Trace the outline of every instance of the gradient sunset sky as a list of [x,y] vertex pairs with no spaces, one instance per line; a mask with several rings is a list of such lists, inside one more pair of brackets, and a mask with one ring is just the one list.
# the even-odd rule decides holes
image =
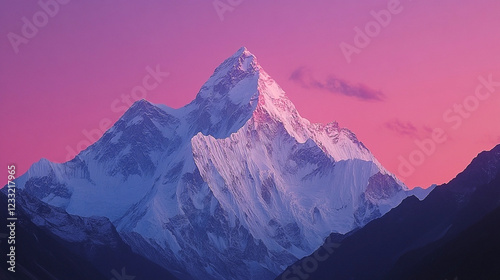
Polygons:
[[[178,1],[152,0],[138,1],[64,0],[45,17],[42,7],[35,1],[1,1],[0,6],[0,98],[1,119],[0,162],[7,172],[7,164],[15,163],[19,173],[24,173],[30,165],[43,157],[56,162],[64,162],[72,150],[82,149],[87,138],[83,132],[95,132],[103,121],[115,122],[129,105],[121,99],[148,75],[148,67],[170,73],[157,87],[147,93],[146,100],[178,108],[190,102],[218,65],[244,45],[255,55],[261,65],[285,91],[303,116],[314,122],[338,121],[341,126],[351,129],[388,170],[395,174],[410,187],[444,183],[450,180],[468,164],[478,152],[490,149],[500,142],[500,2],[496,0],[464,1],[450,0],[304,1],[296,0],[266,1],[262,0]],[[374,23],[374,13],[392,8],[391,18],[378,31]],[[24,18],[33,24],[34,16],[40,27],[22,41]],[[420,151],[415,141],[428,144],[434,132],[440,134],[433,151]],[[367,26],[372,35],[367,43],[355,39],[357,28],[364,31]],[[414,170],[402,172],[400,166],[403,159],[413,164]],[[358,47],[347,59],[340,45]]]

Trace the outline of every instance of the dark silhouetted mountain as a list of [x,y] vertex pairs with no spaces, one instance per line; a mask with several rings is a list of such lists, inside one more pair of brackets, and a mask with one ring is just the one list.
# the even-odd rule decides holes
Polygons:
[[[412,279],[416,280],[437,279],[500,279],[500,208],[498,208],[488,214],[477,223],[471,226],[453,238],[448,238],[445,240],[440,240],[422,248],[410,252],[401,257],[386,278],[391,279]],[[496,186],[500,186],[498,180]]]
[[[407,198],[398,206],[379,219],[374,220],[362,228],[346,237],[341,244],[325,261],[311,261],[319,251],[307,258],[299,260],[276,279],[303,279],[308,276],[312,279],[444,279],[500,279],[498,278],[466,278],[483,269],[490,276],[498,270],[492,269],[492,261],[498,268],[498,243],[491,241],[500,226],[499,222],[485,226],[486,221],[495,221],[495,211],[500,205],[500,144],[490,151],[480,153],[465,170],[448,183],[437,187],[422,201],[413,196]],[[469,260],[468,254],[491,256],[490,261],[481,262]],[[468,244],[456,245],[460,241],[466,242],[465,238],[470,238],[470,242],[474,242],[475,252]],[[471,233],[477,232],[479,227],[490,231],[473,237]],[[449,266],[431,265],[433,259]],[[464,251],[453,250],[463,247]],[[447,255],[453,252],[453,256]]]

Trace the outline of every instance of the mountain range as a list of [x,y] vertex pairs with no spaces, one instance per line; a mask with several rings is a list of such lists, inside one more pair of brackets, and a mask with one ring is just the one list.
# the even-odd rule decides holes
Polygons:
[[[317,269],[308,273],[312,279],[331,279],[335,274],[340,279],[382,279],[388,275],[397,279],[407,273],[422,272],[427,255],[440,257],[441,247],[463,238],[462,234],[494,209],[494,196],[484,195],[492,200],[491,204],[481,204],[481,198],[472,199],[494,182],[499,159],[497,151],[490,152],[487,171],[479,160],[448,184],[434,188],[410,190],[380,164],[354,133],[336,123],[315,124],[300,116],[292,102],[246,48],[242,48],[218,66],[190,104],[178,109],[139,100],[95,143],[66,163],[55,163],[42,159],[16,180],[19,214],[23,219],[19,229],[24,240],[38,249],[32,252],[19,245],[26,266],[20,272],[28,279],[66,279],[73,272],[85,279],[118,279],[117,273],[128,273],[142,279],[269,279],[301,276],[279,275],[304,262],[304,257],[317,255],[325,241],[340,244],[326,260],[319,263]],[[476,213],[471,203],[476,201],[485,208]],[[53,264],[60,259],[65,265],[61,271]],[[442,257],[444,263],[451,261]]]

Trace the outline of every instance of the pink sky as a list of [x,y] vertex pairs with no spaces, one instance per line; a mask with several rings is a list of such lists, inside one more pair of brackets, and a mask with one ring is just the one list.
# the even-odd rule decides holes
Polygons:
[[[145,67],[158,68],[171,74],[146,95],[149,101],[179,108],[191,101],[216,67],[240,47],[245,46],[256,56],[264,69],[280,84],[303,116],[314,122],[329,122],[335,120],[355,133],[387,169],[397,175],[410,187],[447,182],[466,166],[477,153],[500,143],[500,85],[480,86],[479,76],[500,82],[500,4],[497,0],[435,1],[426,0],[376,1],[308,1],[220,0],[235,5],[219,17],[212,1],[167,1],[161,0],[139,1],[109,1],[87,0],[58,4],[59,8],[44,20],[42,9],[36,1],[2,1],[0,8],[0,97],[1,120],[0,160],[3,167],[15,162],[19,173],[25,172],[31,164],[43,157],[56,162],[65,162],[69,149],[76,150],[87,138],[82,131],[95,131],[104,118],[115,122],[122,114],[111,109],[111,104],[122,106],[121,95],[130,93],[148,73]],[[374,19],[370,12],[389,8],[394,11],[389,22],[347,61],[339,45],[343,42],[354,46],[355,26],[362,29]],[[9,39],[9,32],[22,36],[23,16],[32,22],[34,14],[41,25],[36,34],[19,44],[17,55]],[[430,138],[435,127],[443,133],[433,151],[419,152],[415,141]],[[414,172],[400,172],[401,157],[409,160],[411,154]],[[470,111],[455,112],[454,104],[464,103]],[[477,87],[481,98],[474,97]]]

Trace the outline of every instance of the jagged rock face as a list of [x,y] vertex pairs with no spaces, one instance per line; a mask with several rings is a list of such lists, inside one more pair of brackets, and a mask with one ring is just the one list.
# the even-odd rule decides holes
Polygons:
[[160,105],[154,105],[144,100],[136,102],[102,138],[70,162],[58,164],[43,160],[33,165],[27,173],[19,179],[19,186],[46,203],[63,208],[71,214],[83,216],[104,216],[111,220],[122,237],[138,252],[185,279],[271,279],[296,260],[314,251],[331,232],[345,233],[378,217],[399,204],[406,195],[406,187],[385,170],[353,133],[334,122],[326,125],[313,124],[301,117],[283,91],[259,65],[253,55],[243,48],[218,67],[212,76],[203,86],[194,101],[179,110]]

